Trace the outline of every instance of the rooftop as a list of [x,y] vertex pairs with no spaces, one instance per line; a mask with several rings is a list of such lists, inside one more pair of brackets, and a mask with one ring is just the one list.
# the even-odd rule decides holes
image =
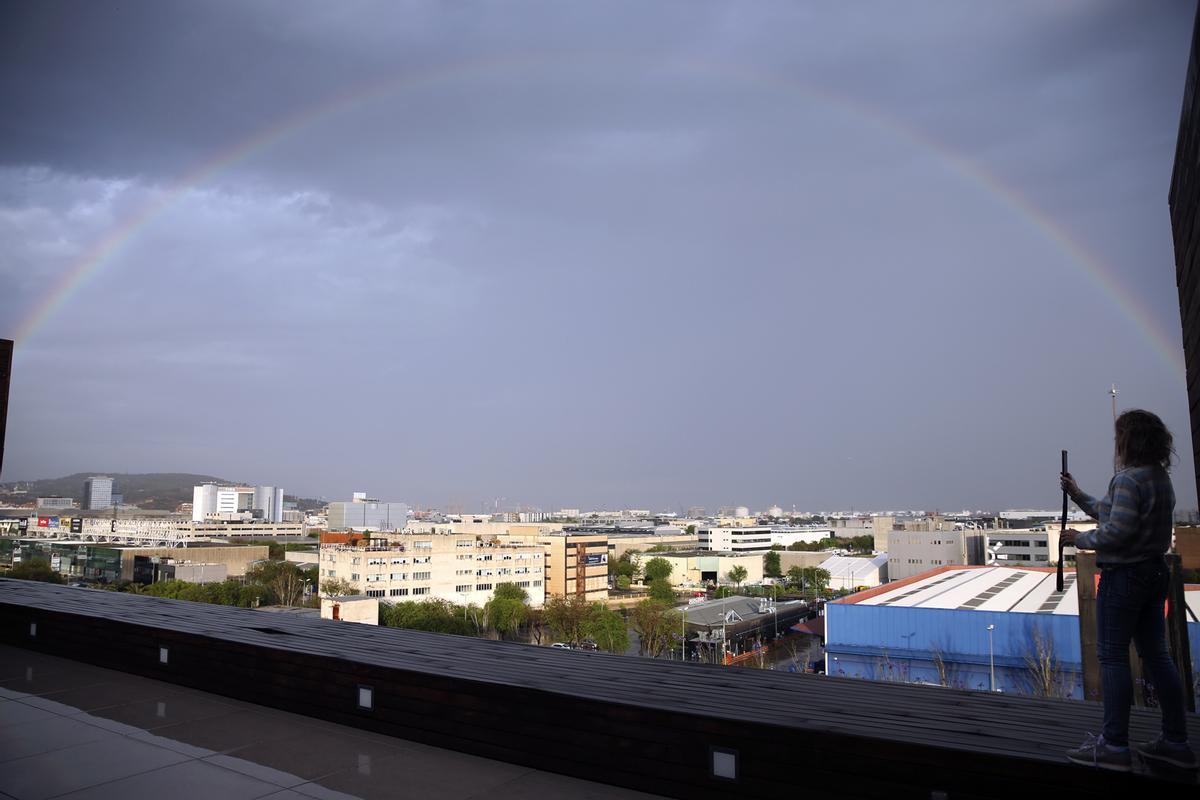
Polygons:
[[[963,566],[942,568],[843,599],[837,602],[887,606],[1078,615],[1078,597],[1074,590],[1075,572],[1069,569],[1064,576],[1064,593],[1056,592],[1056,570],[1051,568],[980,567]],[[1190,609],[1200,612],[1200,586],[1188,587],[1185,596]]]

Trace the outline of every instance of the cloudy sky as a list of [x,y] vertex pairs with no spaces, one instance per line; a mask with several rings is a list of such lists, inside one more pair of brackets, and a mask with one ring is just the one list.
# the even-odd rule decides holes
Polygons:
[[1180,441],[1179,506],[1196,506],[1167,201],[1194,3],[767,3],[103,2],[4,2],[0,12],[0,336],[18,338],[4,480],[90,471],[195,471],[335,498],[356,490],[424,505],[640,506],[794,505],[800,509],[1055,507],[1058,450],[1068,448],[1081,483],[1101,492],[1111,470],[1111,383],[1120,387],[1119,405],[1159,411]]

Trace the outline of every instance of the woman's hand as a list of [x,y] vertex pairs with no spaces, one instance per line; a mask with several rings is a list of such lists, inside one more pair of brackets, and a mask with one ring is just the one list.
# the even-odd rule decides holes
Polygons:
[[1060,487],[1073,499],[1082,493],[1072,475],[1068,472],[1060,473]]
[[1074,547],[1076,538],[1080,532],[1074,529],[1067,529],[1060,532],[1060,541],[1064,547],[1065,546]]

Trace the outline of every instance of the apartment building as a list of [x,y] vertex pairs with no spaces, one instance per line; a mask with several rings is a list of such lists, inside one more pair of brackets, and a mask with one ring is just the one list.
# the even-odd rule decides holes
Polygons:
[[497,537],[498,541],[539,546],[543,549],[545,568],[545,590],[547,596],[582,596],[591,601],[602,601],[608,598],[608,567],[609,547],[607,533],[561,531],[521,532],[514,528],[510,533]]
[[500,583],[514,583],[528,593],[530,606],[542,606],[546,593],[546,558],[543,546],[533,544],[486,541],[469,534],[390,534],[385,537],[360,540],[359,544],[341,543],[323,543],[320,547],[320,580],[339,579],[348,581],[359,594],[395,602],[435,598],[461,604],[483,604],[490,600],[495,586]]

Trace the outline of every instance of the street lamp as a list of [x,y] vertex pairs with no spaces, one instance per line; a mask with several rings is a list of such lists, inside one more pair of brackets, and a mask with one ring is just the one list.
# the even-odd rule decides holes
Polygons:
[[992,693],[996,691],[996,687],[994,663],[993,636],[993,632],[995,628],[995,624],[989,624],[986,629],[988,633],[989,643],[990,684]]

